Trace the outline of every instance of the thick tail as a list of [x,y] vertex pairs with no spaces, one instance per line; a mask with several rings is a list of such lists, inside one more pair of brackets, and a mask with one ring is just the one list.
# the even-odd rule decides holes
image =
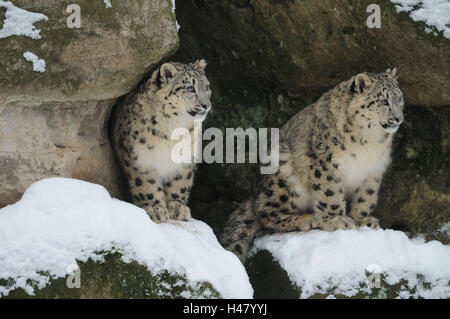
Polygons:
[[242,262],[244,262],[252,245],[255,234],[261,227],[256,217],[254,200],[247,200],[235,211],[231,215],[226,225],[220,240],[226,249],[236,254]]

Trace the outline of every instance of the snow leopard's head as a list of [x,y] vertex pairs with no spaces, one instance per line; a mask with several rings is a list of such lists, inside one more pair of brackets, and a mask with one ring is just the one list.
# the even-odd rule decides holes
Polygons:
[[351,90],[354,96],[352,104],[359,106],[358,115],[366,118],[368,122],[372,121],[375,126],[381,126],[387,133],[395,133],[404,119],[403,111],[404,105],[403,95],[399,87],[397,80],[397,68],[389,69],[382,73],[377,74],[371,73],[361,73],[355,76],[352,83]]
[[155,85],[157,86],[157,94],[163,103],[163,112],[169,116],[188,116],[197,120],[204,120],[211,108],[212,104],[210,99],[211,95],[211,91],[208,79],[206,78],[205,71],[207,64],[205,60],[199,60],[193,63],[187,64],[173,62],[169,62],[162,65],[159,70],[155,71],[153,76]]

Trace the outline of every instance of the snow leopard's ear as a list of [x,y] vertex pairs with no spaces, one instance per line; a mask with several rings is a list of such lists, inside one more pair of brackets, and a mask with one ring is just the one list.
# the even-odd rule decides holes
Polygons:
[[397,79],[398,69],[395,67],[391,68],[393,69],[387,69],[385,73],[395,79]]
[[160,84],[166,84],[175,76],[178,71],[174,64],[170,63],[166,63],[161,66],[159,72],[159,80]]
[[194,62],[194,65],[199,69],[204,71],[207,66],[208,63],[207,62],[205,59],[200,59],[202,60],[198,60]]
[[364,73],[360,73],[355,76],[354,81],[352,85],[352,89],[357,92],[359,93],[363,93],[365,89],[371,85],[372,81],[368,75]]

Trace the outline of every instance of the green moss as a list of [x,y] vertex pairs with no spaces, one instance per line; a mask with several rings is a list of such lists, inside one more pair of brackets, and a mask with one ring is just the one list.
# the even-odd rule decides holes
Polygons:
[[[96,298],[131,298],[136,299],[147,298],[151,299],[168,298],[183,298],[187,297],[196,298],[219,298],[220,294],[213,288],[211,284],[205,282],[194,284],[188,282],[185,277],[165,271],[157,274],[154,274],[145,267],[134,261],[126,263],[121,260],[121,256],[117,253],[104,255],[104,262],[93,261],[92,258],[85,262],[78,262],[81,273],[81,288],[75,288],[69,289],[66,284],[67,278],[52,278],[49,285],[42,289],[35,288],[35,295],[29,295],[22,289],[17,289],[11,292],[6,298],[16,299],[17,298],[58,298],[63,299]],[[0,285],[7,285],[7,281],[2,281]]]

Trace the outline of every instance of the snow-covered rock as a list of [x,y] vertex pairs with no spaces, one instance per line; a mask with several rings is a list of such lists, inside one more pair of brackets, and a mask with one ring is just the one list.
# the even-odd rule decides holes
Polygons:
[[[167,297],[172,288],[178,291],[176,296],[199,297],[252,298],[253,291],[244,268],[236,256],[221,247],[209,226],[199,221],[165,223],[160,225],[153,223],[144,210],[125,202],[110,197],[109,193],[101,186],[73,179],[51,178],[37,182],[30,186],[18,203],[0,209],[0,296],[7,296],[12,291],[22,288],[29,295],[36,294],[59,278],[58,286],[63,286],[66,277],[77,267],[77,263],[81,264],[81,289],[85,285],[99,289],[116,285],[111,282],[99,280],[92,282],[98,270],[92,271],[92,263],[101,265],[106,255],[108,266],[105,270],[111,267],[121,269],[129,264],[139,270],[131,276],[152,277],[151,286],[138,288],[149,292],[145,295]],[[126,282],[119,287],[124,290],[127,283],[119,272],[102,276],[108,278],[115,277]],[[134,296],[135,291],[123,297]],[[117,291],[114,296],[121,295]],[[89,275],[84,274],[84,269]]]
[[450,2],[447,0],[391,0],[392,3],[396,4],[396,8],[397,12],[408,12],[411,18],[415,21],[421,21],[425,23],[429,26],[426,30],[429,33],[437,34],[433,29],[443,33],[444,37],[450,40]]
[[[260,251],[269,251],[277,263],[286,271],[290,281],[300,298],[307,298],[312,296],[331,297],[363,297],[432,298],[450,298],[450,247],[437,241],[426,242],[421,238],[410,239],[402,232],[391,230],[373,230],[367,229],[329,232],[317,231],[266,236],[256,240],[253,253]],[[377,285],[377,274],[380,274],[378,287]],[[255,294],[257,289],[255,285]]]
[[0,32],[0,39],[5,38],[16,35],[17,36],[22,36],[29,37],[33,39],[41,39],[40,30],[35,27],[34,24],[35,23],[42,20],[44,21],[48,21],[48,17],[44,14],[31,12],[17,7],[10,1],[6,1],[0,0],[0,7],[6,8],[5,16],[5,20],[3,22],[3,26]]

